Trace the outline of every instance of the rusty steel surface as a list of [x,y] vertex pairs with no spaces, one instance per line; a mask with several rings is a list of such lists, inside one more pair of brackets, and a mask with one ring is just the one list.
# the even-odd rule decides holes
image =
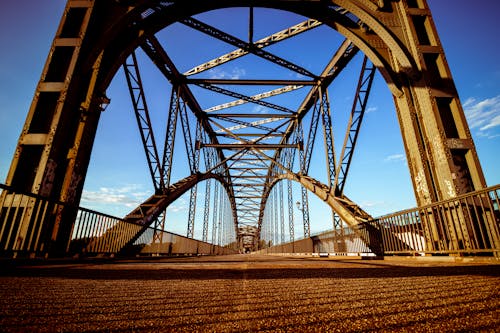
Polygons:
[[[140,210],[143,223],[162,227],[166,206],[189,189],[190,197],[187,237],[193,237],[197,181],[191,182],[181,190],[169,191],[171,170],[173,166],[176,127],[180,125],[189,167],[184,179],[215,173],[221,180],[220,208],[214,195],[212,242],[221,243],[221,229],[231,225],[236,243],[253,233],[253,239],[243,247],[255,249],[263,241],[278,240],[278,225],[267,239],[262,239],[263,224],[268,232],[279,216],[269,213],[268,196],[278,197],[275,179],[292,179],[302,183],[301,209],[305,238],[310,235],[308,191],[318,190],[334,211],[339,229],[345,224],[357,231],[363,221],[371,219],[353,202],[346,202],[341,195],[356,137],[360,129],[355,120],[342,149],[349,157],[336,164],[328,89],[359,51],[379,71],[393,96],[417,205],[422,206],[483,189],[486,185],[477,154],[453,80],[426,1],[380,1],[362,0],[310,1],[302,0],[152,1],[138,0],[100,1],[92,0],[82,1],[68,0],[36,91],[6,181],[7,185],[22,193],[30,192],[75,206],[79,203],[100,115],[110,101],[105,92],[119,69],[125,66],[130,91],[154,187],[154,196],[167,193],[168,198],[142,203],[128,217]],[[18,234],[9,233],[4,242],[7,254],[64,256],[78,211],[62,206],[31,226],[31,217],[38,214],[31,201],[20,204],[0,228],[7,230],[18,228]],[[136,51],[140,51],[170,85],[171,97],[163,152],[156,146],[146,104],[146,94],[141,83],[138,64],[130,65]],[[183,72],[181,64],[173,59],[159,32],[175,22],[203,36],[210,43],[224,43],[233,50]],[[342,36],[329,50],[331,57],[318,62],[319,68],[312,70],[275,54],[267,47],[320,27],[335,29]],[[303,15],[307,20],[253,42],[253,11],[256,5]],[[198,14],[231,7],[248,7],[249,13],[248,40],[240,39],[230,28],[222,30],[198,19]],[[248,55],[285,71],[268,78],[263,67],[251,66],[257,73],[253,79],[213,78],[207,70]],[[309,177],[309,167],[317,132],[323,133],[328,187]],[[34,230],[41,230],[51,238],[41,249],[30,248],[27,241]],[[304,90],[304,95],[293,103],[274,97],[283,94],[298,96],[296,90]],[[203,107],[203,94],[209,93],[222,103]],[[243,102],[265,108],[265,112],[237,109]],[[457,218],[450,222],[455,229],[468,229],[464,218]],[[233,182],[242,184],[261,183],[255,187],[234,187]],[[366,90],[356,92],[356,98],[369,95],[369,83]],[[451,237],[454,247],[462,246],[457,237]],[[355,105],[353,111],[362,115],[366,101],[360,109]],[[209,210],[205,209],[204,225],[208,227]],[[377,254],[381,252],[380,244],[371,244]],[[289,227],[293,228],[293,217],[289,215]],[[330,46],[331,40],[325,37],[323,41]],[[241,87],[260,89],[252,92]],[[280,218],[281,234],[285,227]]]
[[124,332],[323,332],[329,331],[352,332],[465,332],[497,332],[500,328],[500,265],[486,262],[419,261],[400,259],[392,261],[358,260],[354,259],[330,260],[295,257],[289,258],[249,255],[238,256],[141,260],[46,263],[17,266],[2,265],[0,277],[0,327],[3,332]]

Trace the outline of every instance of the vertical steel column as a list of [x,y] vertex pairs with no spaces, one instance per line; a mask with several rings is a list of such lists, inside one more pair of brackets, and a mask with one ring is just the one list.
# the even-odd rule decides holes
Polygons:
[[[354,151],[364,115],[366,110],[367,104],[376,70],[375,66],[371,65],[365,55],[362,65],[355,94],[345,137],[340,157],[339,163],[337,166],[334,185],[336,195],[341,196],[345,185],[345,181],[348,173]],[[336,213],[334,216],[335,250],[338,252],[346,252],[346,246],[342,221]]]
[[334,148],[334,140],[332,130],[331,114],[330,105],[328,97],[328,93],[327,89],[322,90],[320,86],[318,94],[319,96],[319,105],[322,121],[324,138],[326,161],[327,172],[328,178],[328,186],[331,187],[334,185],[335,181],[336,168]]
[[170,185],[170,180],[172,167],[173,157],[175,143],[175,139],[177,124],[177,116],[179,111],[180,105],[179,87],[175,86],[172,86],[171,96],[166,128],[164,149],[163,153],[162,166],[165,188],[168,188]]
[[217,245],[221,246],[222,233],[223,229],[223,223],[222,218],[223,220],[224,204],[224,189],[220,184],[219,199],[218,201],[220,206],[219,205],[218,230]]
[[280,217],[281,237],[281,243],[285,243],[285,224],[284,207],[283,188],[283,183],[281,180],[279,183],[279,199],[280,213]]
[[278,212],[279,214],[278,205],[279,205],[277,195],[277,189],[275,186],[273,189],[273,198],[274,218],[274,229],[275,233],[274,237],[276,246],[278,243],[279,245],[279,238],[280,240],[279,233],[279,217]]
[[295,239],[294,234],[294,217],[293,208],[294,206],[292,188],[292,182],[291,180],[287,180],[287,184],[288,202],[288,206],[289,226],[289,232],[290,242],[294,242]]
[[[192,175],[198,171],[199,161],[199,149],[195,149],[193,145],[189,123],[186,104],[181,98],[179,113],[184,139],[190,169]],[[188,218],[187,235],[188,238],[193,238],[194,232],[194,223],[196,211],[197,183],[190,191],[190,197]],[[201,140],[201,126],[197,121],[196,132],[196,138],[198,142]]]
[[[312,150],[314,145],[314,141],[319,117],[319,109],[315,108],[313,112],[309,134],[305,153],[301,150],[299,150],[299,156],[301,163],[301,170],[303,174],[307,174],[309,168],[310,158],[312,154]],[[303,219],[304,238],[310,237],[310,224],[309,219],[308,196],[307,189],[301,185],[301,198],[302,204],[301,208]],[[298,125],[299,137],[303,138],[303,132],[301,124]]]
[[[171,96],[170,100],[169,109],[167,116],[167,125],[165,135],[165,140],[162,161],[160,170],[161,178],[160,183],[163,187],[159,188],[162,193],[170,185],[170,181],[175,143],[175,139],[177,124],[177,116],[179,112],[179,88],[175,86],[172,86]],[[154,223],[154,227],[153,242],[159,241],[162,244],[163,232],[162,232],[165,228],[165,224],[167,215],[167,211],[165,209],[159,216]]]
[[301,186],[301,192],[302,208],[301,208],[303,216],[304,237],[305,238],[311,237],[310,236],[310,229],[309,214],[308,199],[308,195],[307,190],[305,187]]
[[191,188],[190,193],[189,210],[188,214],[188,218],[187,233],[186,237],[191,238],[193,238],[194,234],[194,223],[196,211],[197,186],[197,184],[196,184]]
[[[314,146],[319,119],[321,115],[321,96],[318,89],[318,91],[315,97],[315,103],[314,107],[312,111],[310,128],[309,130],[308,137],[305,148],[304,147],[305,153],[303,150],[299,150],[299,155],[301,171],[302,173],[307,175],[309,168],[312,154]],[[310,222],[309,218],[308,195],[307,190],[303,187],[301,187],[302,213],[303,217],[304,231],[304,237],[310,237]],[[304,138],[303,133],[302,125],[300,122],[298,125],[298,134],[300,138]]]
[[[160,193],[164,192],[165,188],[162,165],[159,156],[149,112],[136,55],[133,51],[123,66],[125,75],[135,114],[149,169],[153,182],[155,193]],[[166,210],[160,214],[160,215],[153,224],[153,233],[152,242],[155,243],[157,242],[162,243],[163,233],[166,216]]]
[[205,195],[204,213],[203,228],[202,237],[202,241],[207,242],[208,240],[209,217],[210,211],[210,204],[211,186],[212,180],[208,179],[205,183],[206,188]]
[[[328,180],[328,185],[331,189],[335,184],[336,172],[336,166],[334,148],[334,137],[332,131],[331,113],[330,106],[327,89],[322,90],[320,86],[319,92],[320,98],[320,106],[322,118],[324,142],[325,146],[326,163]],[[340,229],[342,233],[342,231],[340,218],[337,215],[333,209],[331,211],[332,215],[333,229],[335,230]]]
[[[294,209],[293,192],[292,181],[287,179],[287,193],[289,225],[289,232],[290,242],[294,242],[295,238],[294,216]],[[286,165],[289,170],[293,170],[294,163],[296,154],[296,149],[287,149],[286,156]],[[293,137],[293,142],[299,145],[301,138],[299,134],[299,128],[301,128],[300,124],[297,124]]]
[[214,206],[212,218],[212,244],[216,245],[217,227],[217,222],[218,212],[217,213],[218,206],[218,197],[219,183],[216,182],[214,188]]
[[[88,29],[94,10],[95,1],[68,1],[56,33],[18,142],[5,183],[22,192],[29,192],[71,204],[78,204],[80,198],[87,167],[86,160],[90,158],[90,147],[93,142],[102,106],[109,102],[96,83],[100,68],[103,52],[98,52],[87,62],[85,70],[77,64],[84,47],[85,41],[88,37]],[[23,202],[18,216],[13,216],[4,222],[9,228],[18,223],[20,232],[6,243],[11,245],[7,250],[16,255],[19,250],[28,253],[61,254],[66,250],[77,211],[69,207],[48,213],[42,221],[31,219],[37,215],[35,200]],[[43,231],[39,242],[29,242],[29,232],[34,229]],[[79,77],[83,83],[77,92],[72,77]],[[9,191],[2,191],[0,201],[4,202]],[[13,200],[19,200],[18,195],[10,195]]]

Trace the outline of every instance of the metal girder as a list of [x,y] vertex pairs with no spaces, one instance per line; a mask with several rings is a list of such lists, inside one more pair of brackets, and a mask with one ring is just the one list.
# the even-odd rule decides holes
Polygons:
[[361,126],[362,121],[365,113],[368,99],[375,74],[376,69],[374,65],[368,66],[368,59],[365,55],[363,62],[359,78],[348,125],[340,157],[340,161],[337,167],[336,175],[334,185],[338,195],[342,195],[345,184],[345,180],[347,176],[355,147]]
[[[260,133],[236,133],[238,134],[230,133],[218,133],[215,135],[223,137],[234,137],[234,135],[237,135],[239,137],[260,137],[264,134]],[[281,137],[285,134],[281,133],[267,133],[266,136],[269,137]]]
[[208,117],[212,118],[253,118],[274,119],[279,119],[296,118],[296,114],[268,114],[246,113],[234,113],[224,114],[216,113],[212,113],[207,115]]
[[[190,168],[192,173],[198,172],[199,154],[199,150],[197,154],[192,143],[186,107],[186,104],[197,118],[199,126],[202,127],[209,137],[211,143],[217,144],[218,140],[204,113],[189,88],[184,82],[183,76],[177,69],[156,38],[152,36],[148,38],[146,43],[143,43],[142,48],[168,80],[172,82],[173,87],[178,87],[176,98],[177,112],[180,112],[181,122],[183,129]],[[192,237],[194,230],[194,221],[196,205],[196,187],[191,191],[188,224],[188,237]],[[217,151],[221,166],[225,164],[226,159],[221,149]],[[235,224],[237,224],[237,215],[234,211],[234,216]],[[232,188],[229,192],[232,199]],[[172,146],[175,139],[173,136]],[[227,167],[225,167],[226,171],[228,178]],[[234,210],[237,209],[234,204]]]
[[[195,173],[198,172],[199,158],[199,149],[195,149],[192,138],[187,111],[184,103],[181,98],[178,102],[179,107],[179,111],[178,111],[181,122],[188,161],[191,173]],[[196,138],[201,140],[201,130],[197,122],[196,127],[197,131],[196,136],[200,135],[200,138]]]
[[309,211],[308,198],[308,194],[306,188],[302,186],[301,189],[301,194],[302,206],[300,210],[302,211],[303,218],[304,238],[306,238],[310,237],[310,224]]
[[320,110],[322,121],[323,126],[324,142],[327,166],[328,184],[331,188],[335,181],[335,174],[336,166],[334,148],[334,143],[331,118],[330,105],[328,97],[328,90],[323,90],[325,91],[320,90],[319,94],[320,104]]
[[[265,97],[259,96],[255,97],[248,96],[216,86],[210,84],[202,83],[195,84],[202,88],[209,90],[229,96],[236,98],[238,98],[242,101],[250,102],[259,105],[270,108],[276,110],[289,113],[294,113],[293,111],[287,108],[271,103],[260,100]],[[233,106],[243,104],[243,103],[235,104],[230,106]],[[205,112],[211,112],[206,110],[205,110]],[[223,108],[229,107],[228,105]],[[210,110],[213,111],[215,110]]]
[[[146,41],[140,46],[157,67],[172,84],[179,87],[179,95],[185,102],[191,111],[194,113],[202,127],[209,137],[211,143],[219,143],[216,136],[202,109],[187,85],[183,76],[177,69],[157,39],[153,36],[149,36]],[[218,156],[221,161],[225,159],[224,154],[219,149]]]
[[254,178],[258,179],[262,178],[266,178],[269,176],[265,175],[257,175],[259,176],[255,175],[249,176],[250,175],[244,176],[239,175],[235,175],[230,178],[232,178],[236,179],[245,178]]
[[127,61],[123,64],[123,68],[132,102],[143,145],[146,155],[147,162],[154,186],[156,192],[160,191],[165,188],[163,176],[163,168],[159,156],[148,108],[136,56],[135,52],[132,52]]
[[[316,102],[317,93],[319,88],[326,89],[355,56],[359,50],[359,49],[348,40],[344,40],[343,42],[320,75],[320,84],[313,86],[304,100],[299,107],[297,114],[299,122],[306,115]],[[287,129],[282,142],[286,142],[290,136],[294,133],[295,127],[298,123],[291,123]]]
[[281,236],[281,243],[285,243],[285,224],[284,209],[283,190],[283,184],[281,181],[279,184],[279,210],[280,216]]
[[220,196],[218,201],[219,207],[218,226],[218,232],[217,243],[214,242],[213,244],[221,245],[222,232],[222,228],[223,224],[222,222],[224,214],[223,215],[224,209],[224,195],[223,191],[220,191]]
[[202,241],[207,242],[208,240],[209,219],[210,213],[210,203],[211,189],[211,185],[212,181],[210,179],[206,181],[206,187],[205,198],[203,226],[202,235]]
[[[376,255],[383,256],[384,251],[382,243],[381,233],[376,224],[371,223],[373,218],[345,196],[340,197],[336,197],[332,188],[308,176],[292,173],[285,173],[276,177],[274,183],[282,179],[286,179],[295,181],[299,183],[306,189],[312,192],[331,207],[363,241]],[[410,248],[406,245],[394,235],[390,235],[391,241],[401,245],[405,248]]]
[[[312,87],[308,94],[298,109],[297,116],[299,121],[290,122],[285,134],[281,139],[281,144],[286,144],[290,138],[294,133],[303,136],[302,131],[302,119],[317,102],[318,98],[318,91],[322,90],[326,90],[329,85],[349,63],[358,52],[358,48],[353,45],[350,41],[345,40],[338,49],[324,69],[319,77],[319,84]],[[319,118],[319,110],[317,107],[313,112],[311,124],[309,132],[308,140],[304,149],[299,149],[299,158],[301,171],[306,174],[309,167],[311,154]],[[303,203],[307,210],[302,209],[304,221],[304,233],[308,235],[310,229],[309,224],[309,220],[307,196],[307,192],[302,191],[301,195]],[[273,160],[278,160],[282,152],[282,149],[277,149]],[[259,229],[260,231],[261,218],[259,216]],[[271,177],[272,170],[270,168],[269,175]],[[293,224],[293,220],[290,220],[290,224]],[[262,211],[264,206],[260,206]],[[297,141],[305,141],[301,139]]]
[[294,218],[293,207],[294,203],[293,201],[292,184],[291,180],[287,180],[287,192],[288,196],[287,196],[289,223],[289,232],[290,242],[292,242],[295,240],[294,231],[295,230],[294,225]]
[[218,201],[219,184],[215,184],[214,189],[214,202],[212,218],[212,244],[216,244],[217,228],[218,225],[217,221],[218,215],[218,209],[219,199]]
[[163,182],[166,187],[170,186],[170,181],[173,159],[173,155],[174,151],[178,114],[180,108],[179,104],[181,103],[177,87],[173,86],[172,88],[169,109],[167,116],[167,125],[165,135],[165,141],[162,162],[162,167],[164,179]]
[[[218,1],[89,1],[68,1],[35,95],[6,182],[15,188],[72,204],[77,204],[83,192],[83,185],[106,89],[127,56],[139,45],[174,87],[177,95],[194,114],[206,133],[202,141],[212,145],[229,143],[223,135],[220,143],[212,121],[208,119],[187,85],[198,82],[213,85],[235,84],[284,85],[297,84],[313,86],[297,111],[297,119],[286,122],[287,129],[279,134],[276,128],[256,127],[276,120],[262,119],[254,123],[240,122],[233,128],[220,128],[226,135],[247,144],[256,144],[265,139],[276,139],[270,143],[284,145],[275,149],[274,157],[267,156],[257,147],[252,150],[245,148],[229,157],[225,156],[222,148],[204,148],[212,153],[207,169],[224,175],[226,184],[232,181],[231,165],[243,160],[243,155],[256,154],[258,163],[268,166],[268,176],[262,180],[263,193],[272,188],[272,180],[287,171],[286,145],[299,143],[290,139],[302,125],[302,121],[316,103],[319,89],[324,91],[358,51],[350,42],[344,42],[322,73],[317,76],[303,68],[263,50],[263,47],[305,31],[320,23],[310,19],[306,25],[295,26],[254,43],[253,1],[232,0]],[[266,8],[288,10],[300,15],[315,17],[342,34],[362,49],[380,70],[393,94],[417,202],[420,206],[486,186],[472,138],[441,46],[426,1],[386,1],[379,7],[369,0],[307,1],[287,1],[273,0],[258,3]],[[187,25],[241,49],[197,67],[194,74],[250,52],[291,71],[311,76],[312,80],[189,80],[177,70],[153,34],[165,27],[183,20]],[[235,6],[250,7],[248,43],[189,17],[207,11]],[[51,243],[43,246],[63,248],[69,239],[75,210],[71,207],[57,213],[57,219],[41,223],[36,227],[52,233]],[[342,192],[352,153],[345,143],[341,164],[337,166],[334,190]],[[232,131],[247,128],[267,131],[263,135],[253,132],[258,142],[253,142]],[[165,163],[160,164],[157,157],[157,162],[150,162],[150,173],[164,172]],[[12,243],[28,236],[24,226],[20,235],[15,235],[8,241]],[[353,206],[344,198],[334,198],[352,212]],[[232,187],[227,187],[234,212],[236,205]],[[301,159],[301,170],[307,170],[306,161],[311,148]],[[326,190],[306,180],[302,183],[321,192]],[[147,123],[142,140],[149,147],[148,127]],[[30,216],[36,212],[27,206],[22,214]],[[5,228],[13,227],[18,222],[15,217]],[[353,119],[349,127],[353,128],[361,122]],[[238,218],[236,211],[233,216],[237,232]],[[463,220],[455,222],[457,228],[463,227]],[[198,170],[192,162],[190,166],[191,172]],[[355,142],[355,135],[347,140],[351,144]],[[142,95],[135,92],[134,102]],[[333,159],[327,153],[330,167]],[[161,196],[152,199],[164,200]],[[154,152],[148,156],[154,159]]]
[[277,244],[278,244],[279,227],[278,218],[279,220],[278,200],[276,192],[277,192],[275,187],[274,189],[273,197],[273,207],[272,211],[274,214],[273,218],[274,230],[274,234],[273,232],[274,238],[274,243]]
[[[302,85],[287,85],[287,86],[280,88],[275,89],[271,91],[266,92],[251,96],[245,96],[241,99],[226,103],[215,106],[209,108],[204,110],[206,112],[212,112],[221,110],[244,104],[248,102],[255,102],[265,98],[276,96],[281,94],[293,91],[305,87]],[[284,112],[294,112],[289,110]],[[283,108],[285,111],[289,109]]]
[[[185,178],[170,186],[161,194],[155,194],[149,198],[135,209],[125,216],[124,221],[130,223],[143,226],[137,233],[130,235],[130,239],[126,243],[125,247],[134,243],[137,238],[155,221],[156,221],[169,205],[189,190],[193,188],[198,182],[213,178],[218,180],[217,184],[225,187],[227,192],[231,192],[231,187],[228,185],[223,177],[217,174],[211,173],[196,173]],[[112,234],[108,237],[114,237]]]
[[227,144],[206,144],[202,143],[200,147],[210,147],[222,149],[234,149],[241,150],[242,148],[257,149],[262,149],[273,150],[281,148],[299,148],[299,145],[295,144],[262,144],[242,143],[244,144],[237,143],[231,144],[233,143]]
[[218,29],[191,17],[181,20],[180,22],[190,27],[230,44],[255,55],[263,58],[285,68],[295,72],[312,78],[316,78],[316,76],[308,70],[290,62],[284,59],[255,46],[254,44],[248,43]]
[[[305,21],[284,30],[282,30],[269,36],[252,43],[252,38],[249,37],[249,41],[259,48],[268,46],[316,27],[323,23],[313,19],[309,19]],[[242,49],[238,49],[193,68],[183,74],[187,76],[194,75],[215,67],[227,62],[248,54],[248,52]]]
[[271,128],[266,126],[262,126],[262,124],[272,123],[273,122],[283,120],[282,118],[267,118],[251,122],[242,121],[237,119],[227,118],[223,120],[234,123],[239,124],[239,125],[223,128],[216,131],[220,133],[221,132],[234,131],[236,130],[250,127],[266,131],[273,131],[275,130]]
[[[282,143],[286,143],[295,131],[302,133],[302,127],[301,120],[313,105],[316,106],[313,110],[312,118],[307,143],[306,141],[305,152],[299,149],[299,156],[301,172],[306,174],[310,164],[310,159],[314,143],[319,116],[319,108],[317,104],[319,98],[318,93],[322,90],[326,90],[328,86],[338,75],[341,71],[352,59],[356,54],[358,50],[350,41],[345,40],[341,45],[322,72],[320,76],[320,84],[312,88],[299,108],[297,114],[298,118],[298,122],[290,122],[285,134],[281,140]],[[310,235],[310,226],[308,205],[307,192],[303,188],[301,191],[304,231],[304,235]],[[281,150],[277,150],[274,159],[277,160],[281,154]],[[270,169],[269,173],[273,172]]]
[[194,234],[194,225],[196,210],[197,187],[197,184],[191,188],[190,193],[189,209],[188,213],[187,234],[186,234],[188,238],[193,238]]
[[313,86],[317,85],[320,81],[319,79],[311,80],[300,80],[278,79],[226,79],[206,78],[201,79],[184,79],[183,81],[188,84],[199,84],[216,85],[227,86],[238,85],[251,86],[255,85],[260,86],[285,86],[289,85],[302,86]]
[[[328,90],[324,90],[324,91],[320,89],[318,93],[319,94],[321,115],[323,127],[324,146],[325,150],[326,159],[326,167],[328,179],[328,186],[331,187],[334,185],[336,176],[336,164],[334,148],[334,142],[332,130],[331,116],[330,105],[328,97]],[[332,211],[332,220],[334,229],[339,229],[342,223],[340,219],[337,215],[333,209]]]
[[[316,102],[313,111],[312,111],[310,127],[309,128],[307,140],[305,141],[305,145],[304,150],[299,150],[300,162],[301,171],[303,174],[307,174],[309,169],[313,150],[315,143],[317,129],[319,121],[321,114],[321,103],[320,105],[321,98],[318,94],[316,97]],[[299,123],[299,132],[302,138],[303,136],[303,126]]]

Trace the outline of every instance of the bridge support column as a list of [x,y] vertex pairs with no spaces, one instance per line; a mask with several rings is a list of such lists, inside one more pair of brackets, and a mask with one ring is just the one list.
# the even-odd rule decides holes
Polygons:
[[[401,18],[402,22],[401,30],[405,32],[405,42],[420,72],[417,76],[401,74],[402,94],[394,98],[416,198],[419,206],[456,197],[458,195],[485,188],[486,184],[479,162],[477,154],[453,80],[428,7],[425,1],[401,1],[393,4],[393,8]],[[457,216],[453,221],[455,229],[460,231],[453,238],[454,245],[458,248],[462,242],[469,238],[469,232],[465,226],[464,219]],[[398,68],[397,60],[393,57],[393,67]]]

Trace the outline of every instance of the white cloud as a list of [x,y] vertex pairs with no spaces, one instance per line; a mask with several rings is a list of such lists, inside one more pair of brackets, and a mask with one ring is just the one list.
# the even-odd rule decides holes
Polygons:
[[245,69],[240,68],[238,67],[234,67],[230,72],[223,70],[219,68],[214,68],[209,70],[209,74],[211,79],[231,79],[235,80],[239,79],[244,76],[245,76],[246,72]]
[[497,134],[493,134],[489,131],[500,125],[500,95],[479,101],[474,98],[467,99],[463,104],[464,112],[468,121],[469,125],[471,129],[476,129],[479,136],[491,138],[499,136]]
[[396,161],[402,161],[402,162],[406,161],[406,156],[403,154],[392,154],[394,155],[390,155],[385,158],[384,161],[389,162]]
[[126,184],[122,186],[113,188],[111,187],[102,187],[95,191],[83,190],[81,201],[83,205],[99,206],[111,204],[125,206],[131,208],[136,207],[146,199],[152,192],[145,191],[142,185],[136,184]]
[[[102,187],[97,190],[84,190],[82,194],[81,205],[86,208],[117,216],[124,216],[136,208],[154,193],[153,189],[149,190],[145,189],[145,186],[140,184],[126,184],[120,187]],[[168,212],[173,213],[184,212],[188,212],[188,204],[185,198],[180,198],[168,206]]]
[[267,109],[267,108],[261,105],[257,105],[253,107],[252,112],[253,113],[257,113],[261,114],[266,113]]
[[365,201],[361,203],[361,206],[367,208],[369,207],[384,206],[386,203],[382,201]]
[[179,199],[168,206],[168,208],[167,212],[175,212],[173,213],[187,211],[187,205],[188,207],[186,200],[183,198],[181,198]]
[[491,119],[491,120],[488,124],[480,128],[481,131],[483,131],[500,125],[500,115],[498,115]]
[[365,113],[369,113],[377,111],[379,109],[376,107],[368,107],[365,112]]

